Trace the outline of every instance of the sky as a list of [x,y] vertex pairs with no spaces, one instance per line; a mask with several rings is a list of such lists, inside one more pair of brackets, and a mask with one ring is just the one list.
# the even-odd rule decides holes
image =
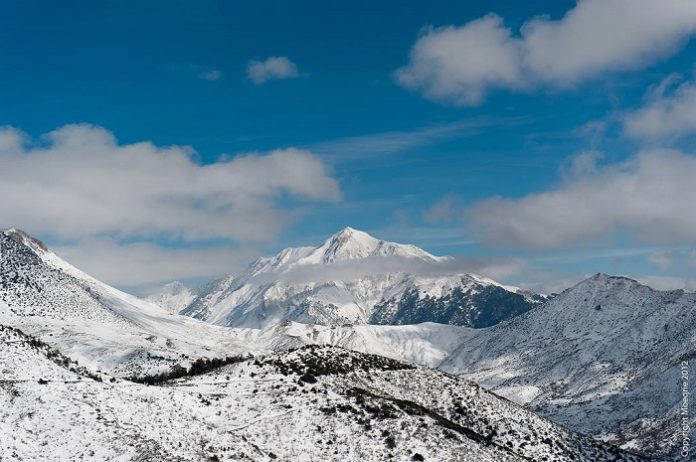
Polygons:
[[116,286],[139,293],[174,279],[197,283],[240,270],[251,260],[289,246],[316,245],[347,225],[384,239],[415,244],[434,254],[460,256],[467,269],[543,292],[558,291],[592,273],[626,274],[657,287],[696,290],[696,102],[696,4],[688,0],[487,1],[224,2],[220,1],[8,1],[0,3],[0,227],[18,227],[41,239],[75,265]]

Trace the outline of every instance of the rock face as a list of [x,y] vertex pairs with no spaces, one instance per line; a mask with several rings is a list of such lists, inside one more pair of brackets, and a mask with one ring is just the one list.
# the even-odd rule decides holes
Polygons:
[[361,231],[346,228],[328,239],[318,247],[287,248],[271,258],[262,258],[251,264],[243,274],[224,278],[201,290],[199,295],[180,313],[223,326],[264,328],[282,321],[291,321],[329,325],[356,324],[408,324],[432,322],[474,327],[489,326],[527,311],[543,301],[545,297],[512,287],[504,286],[492,280],[471,274],[447,272],[447,264],[452,258],[434,256],[417,247],[379,240]]
[[544,302],[545,297],[531,293],[525,293],[521,291],[511,291],[497,285],[481,283],[479,279],[471,275],[465,275],[457,278],[441,279],[434,282],[441,284],[441,293],[433,297],[421,288],[416,280],[411,287],[398,296],[376,303],[369,323],[394,325],[413,324],[432,322],[478,328],[489,327],[526,312],[536,303]]
[[[680,291],[657,291],[630,279],[599,274],[565,291],[534,310],[489,329],[465,332],[462,344],[440,365],[443,369],[458,373],[514,401],[573,428],[646,453],[676,456],[677,446],[673,436],[680,427],[680,408],[682,401],[681,369],[690,368],[693,377],[696,358],[696,294]],[[696,380],[687,384],[692,395],[696,390]],[[691,427],[696,423],[696,415],[691,415]]]

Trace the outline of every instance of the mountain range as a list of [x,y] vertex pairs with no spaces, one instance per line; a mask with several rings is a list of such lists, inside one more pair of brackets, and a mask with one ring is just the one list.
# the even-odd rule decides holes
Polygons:
[[[495,325],[477,328],[432,322],[403,325],[369,324],[375,305],[335,305],[342,314],[362,314],[351,322],[308,323],[287,317],[282,304],[251,305],[247,320],[257,320],[260,310],[281,309],[259,328],[229,327],[208,322],[218,317],[176,315],[176,304],[164,307],[119,291],[71,266],[39,241],[16,229],[0,231],[0,448],[1,460],[275,460],[415,460],[520,461],[680,460],[680,408],[684,394],[681,370],[696,356],[696,294],[680,291],[658,291],[626,278],[598,274]],[[443,276],[393,272],[391,264],[447,265],[447,257],[433,257],[417,248],[378,241],[353,230],[345,230],[318,247],[291,249],[251,265],[260,272],[245,279],[251,288],[263,286],[253,277],[268,277],[269,285],[281,273],[283,288],[315,275],[315,265],[335,276],[357,274],[381,262],[380,276],[402,274],[411,281],[440,280]],[[477,276],[460,274],[456,280],[500,288],[510,294],[533,299],[533,295]],[[172,284],[170,293],[192,306],[205,295]],[[694,393],[693,381],[686,384],[687,392]],[[356,273],[354,262],[365,262]],[[696,427],[693,414],[686,421]],[[307,282],[313,288],[326,283]]]
[[544,301],[546,297],[515,287],[505,286],[491,279],[453,269],[454,258],[435,256],[415,246],[395,243],[377,239],[364,232],[347,227],[330,237],[319,246],[288,248],[269,258],[261,258],[253,262],[240,275],[229,275],[193,292],[178,283],[171,284],[148,299],[181,314],[221,326],[263,328],[285,321],[327,325],[362,324],[400,325],[430,322],[473,327],[487,327],[525,312]]

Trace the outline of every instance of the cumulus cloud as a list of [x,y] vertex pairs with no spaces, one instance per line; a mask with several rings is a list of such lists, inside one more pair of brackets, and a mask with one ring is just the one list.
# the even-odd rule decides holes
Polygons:
[[675,79],[670,77],[654,91],[649,95],[646,104],[642,107],[626,114],[624,121],[624,131],[629,137],[645,139],[657,139],[672,138],[696,133],[696,83],[692,81],[683,83],[675,88],[674,91],[669,91]]
[[0,216],[5,225],[23,228],[28,231],[70,240],[99,236],[123,238],[167,238],[194,241],[219,238],[247,242],[270,241],[295,215],[295,209],[278,206],[280,199],[292,198],[297,201],[335,201],[340,199],[339,185],[322,161],[309,151],[294,149],[240,155],[204,165],[195,161],[195,153],[190,147],[159,147],[150,142],[119,144],[113,134],[103,128],[89,125],[68,125],[46,134],[40,142],[32,144],[16,129],[0,129]]
[[401,85],[421,92],[430,99],[457,105],[474,105],[480,103],[489,90],[499,88],[517,90],[528,89],[543,85],[559,88],[571,86],[608,72],[644,67],[675,52],[696,30],[696,3],[689,0],[581,0],[559,20],[542,17],[533,18],[524,23],[517,34],[505,26],[502,17],[490,14],[459,27],[454,26],[425,28],[411,50],[409,64],[395,72],[396,79]]
[[499,16],[489,15],[460,27],[426,28],[412,49],[410,55],[410,64],[396,72],[396,79],[402,86],[420,90],[430,99],[447,101],[462,105],[473,105],[481,101],[489,87],[520,87],[522,83],[519,43],[512,38],[511,31],[503,26],[503,20]]
[[476,204],[467,213],[467,220],[473,234],[484,243],[512,248],[542,250],[601,241],[621,233],[640,242],[658,244],[688,244],[696,242],[696,182],[696,157],[674,150],[647,150],[622,163],[602,167],[593,172],[564,181],[557,187],[546,192],[534,193],[518,199],[492,198]]
[[247,75],[250,80],[257,85],[265,83],[270,80],[274,80],[296,78],[300,76],[297,65],[288,58],[283,56],[277,57],[270,57],[263,61],[258,61],[254,60],[249,63],[247,69]]

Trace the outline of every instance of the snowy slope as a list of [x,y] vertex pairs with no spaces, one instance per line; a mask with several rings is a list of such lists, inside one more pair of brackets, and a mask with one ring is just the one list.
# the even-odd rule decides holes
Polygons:
[[265,351],[263,346],[253,342],[258,333],[245,330],[232,330],[200,322],[188,317],[171,315],[158,305],[124,293],[98,281],[68,264],[49,250],[40,242],[17,230],[0,231],[0,301],[5,302],[0,308],[0,323],[20,328],[60,349],[63,353],[94,369],[129,375],[143,370],[168,368],[182,359],[189,361],[199,357],[222,357],[243,352]]
[[[681,368],[684,361],[689,361],[692,377],[696,360],[696,294],[679,291],[657,291],[629,279],[598,274],[559,295],[526,314],[489,329],[465,331],[463,341],[453,354],[441,364],[443,369],[458,373],[517,402],[570,427],[646,453],[668,453],[678,445],[674,439],[680,426],[678,413],[682,398]],[[689,390],[694,394],[696,381],[691,380]],[[696,415],[692,414],[691,425],[696,424]]]
[[333,348],[314,348],[243,361],[205,374],[147,386],[118,379],[97,381],[71,370],[72,364],[58,365],[60,358],[47,359],[51,351],[18,331],[0,325],[0,371],[0,459],[5,460],[134,460],[351,461],[421,460],[434,461],[503,462],[530,460],[563,461],[639,461],[639,458],[557,426],[466,381],[445,374],[381,358]]
[[422,322],[435,322],[476,327],[488,326],[522,313],[543,301],[543,297],[475,275],[448,271],[446,264],[451,258],[434,256],[417,247],[379,240],[362,231],[346,227],[317,247],[287,248],[273,257],[260,259],[252,263],[242,275],[225,277],[203,289],[199,295],[181,314],[224,326],[263,328],[284,321],[331,325],[356,324],[414,324]]
[[425,323],[417,325],[393,326],[362,325],[336,326],[311,325],[291,322],[287,322],[262,331],[260,336],[272,351],[283,351],[309,345],[317,345],[336,346],[364,353],[375,354],[402,361],[435,368],[461,343],[461,338],[471,329],[458,326],[451,326],[433,323]]

